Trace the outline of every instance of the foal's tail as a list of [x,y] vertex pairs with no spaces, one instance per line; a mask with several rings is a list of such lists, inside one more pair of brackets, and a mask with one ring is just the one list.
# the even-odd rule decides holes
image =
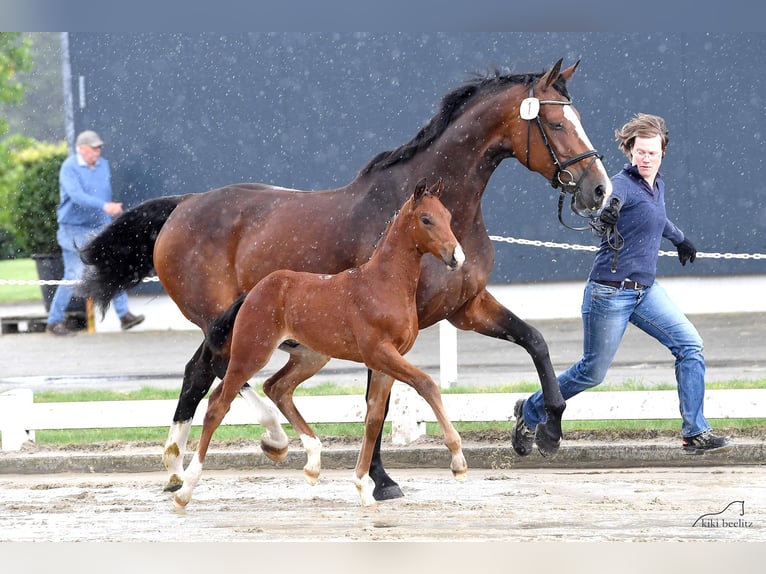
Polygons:
[[79,295],[91,298],[95,304],[104,314],[116,292],[136,286],[153,271],[153,252],[156,239],[161,229],[172,212],[188,195],[179,195],[148,200],[124,212],[114,220],[79,250],[81,259],[85,264],[84,275],[77,291]]
[[231,335],[235,320],[248,293],[244,293],[222,314],[212,321],[209,326],[206,337],[206,343],[209,349],[214,353],[218,353],[224,349]]

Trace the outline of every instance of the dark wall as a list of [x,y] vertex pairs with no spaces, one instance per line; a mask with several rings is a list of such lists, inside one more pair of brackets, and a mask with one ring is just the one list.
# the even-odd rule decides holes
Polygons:
[[[563,56],[565,66],[583,60],[569,88],[592,144],[601,152],[610,175],[620,169],[626,159],[615,147],[614,130],[638,111],[660,114],[668,120],[671,142],[662,170],[668,183],[667,203],[670,216],[704,252],[766,252],[766,213],[763,147],[766,139],[766,82],[760,62],[766,50],[766,34],[447,33],[399,34],[302,33],[200,34],[69,34],[76,131],[95,128],[107,142],[104,155],[112,162],[116,196],[128,206],[161,195],[203,191],[238,181],[262,181],[306,190],[344,186],[373,155],[409,141],[435,112],[442,96],[474,73],[500,68],[513,72],[542,71]],[[569,243],[596,244],[591,233],[566,230],[555,217],[557,194],[541,176],[530,173],[514,160],[506,160],[494,174],[483,200],[489,234]],[[493,282],[583,279],[589,271],[592,253],[495,243],[497,259]],[[691,269],[681,267],[675,258],[661,257],[659,275],[766,273],[765,260],[698,259]]]

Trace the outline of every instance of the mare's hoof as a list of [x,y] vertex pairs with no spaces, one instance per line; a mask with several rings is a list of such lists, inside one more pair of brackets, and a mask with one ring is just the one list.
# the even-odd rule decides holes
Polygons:
[[535,442],[541,455],[545,457],[556,455],[561,443],[561,433],[560,428],[555,429],[552,431],[544,424],[539,424],[536,429],[535,436]]
[[398,484],[392,481],[382,485],[376,485],[373,491],[373,498],[377,501],[390,500],[404,497],[404,494]]
[[280,448],[275,447],[266,443],[262,442],[261,445],[262,452],[270,459],[276,462],[282,462],[287,458],[288,450],[287,446]]
[[191,499],[185,499],[187,500],[181,499],[178,495],[174,495],[176,496],[173,496],[173,502],[175,507],[179,509],[184,509],[188,504],[190,500]]
[[177,474],[173,474],[169,479],[168,484],[163,488],[164,492],[175,492],[179,490],[183,485],[183,481]]

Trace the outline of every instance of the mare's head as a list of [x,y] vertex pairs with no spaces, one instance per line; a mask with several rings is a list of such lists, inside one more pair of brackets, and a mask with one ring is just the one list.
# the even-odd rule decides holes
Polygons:
[[420,253],[430,253],[439,259],[451,269],[456,269],[462,266],[465,256],[461,246],[451,229],[451,214],[439,199],[445,186],[441,179],[431,187],[427,187],[425,177],[416,184],[413,195],[403,206],[400,215],[410,218],[409,228]]
[[527,82],[517,93],[515,103],[509,108],[513,154],[529,169],[540,173],[549,179],[552,186],[573,194],[573,207],[577,211],[598,209],[604,205],[612,190],[611,181],[602,163],[601,156],[593,147],[580,121],[580,116],[569,97],[566,86],[577,68],[579,61],[565,70],[561,70],[561,59],[553,67],[540,75],[530,75]]

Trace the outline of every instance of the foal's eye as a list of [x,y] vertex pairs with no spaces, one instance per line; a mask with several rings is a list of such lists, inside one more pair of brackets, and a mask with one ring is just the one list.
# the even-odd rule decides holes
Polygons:
[[431,219],[427,216],[423,215],[425,216],[421,216],[421,222],[425,225],[430,225],[432,224]]

